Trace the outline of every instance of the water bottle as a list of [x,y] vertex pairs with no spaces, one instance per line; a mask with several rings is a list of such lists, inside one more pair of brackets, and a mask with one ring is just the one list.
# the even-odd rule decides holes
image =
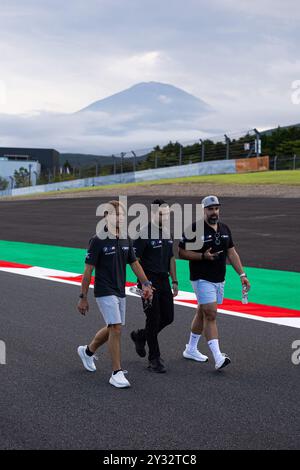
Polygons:
[[246,285],[243,285],[242,290],[242,304],[248,304],[248,290]]
[[129,291],[134,294],[139,295],[137,296],[143,297],[143,293],[142,289],[141,289],[136,286],[131,286],[130,288],[129,286]]
[[144,310],[146,310],[151,307],[152,307],[152,298],[150,299],[144,299],[143,296],[144,295],[143,290],[139,288],[136,286],[132,286],[130,287],[129,288],[129,292],[130,292],[139,296],[143,299],[144,306]]

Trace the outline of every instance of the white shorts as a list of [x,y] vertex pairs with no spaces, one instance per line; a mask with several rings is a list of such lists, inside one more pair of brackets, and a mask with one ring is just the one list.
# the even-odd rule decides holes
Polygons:
[[97,304],[106,324],[106,325],[110,325],[119,324],[125,325],[126,300],[126,297],[123,298],[113,295],[106,296],[96,297]]
[[197,298],[198,304],[204,304],[213,303],[222,304],[224,296],[224,288],[225,282],[215,283],[200,279],[195,281],[191,281],[195,293]]

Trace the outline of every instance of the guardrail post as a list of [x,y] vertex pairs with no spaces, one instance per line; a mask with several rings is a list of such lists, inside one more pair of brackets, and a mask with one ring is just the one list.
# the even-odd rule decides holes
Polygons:
[[125,153],[126,152],[121,152],[121,172],[123,175],[123,164]]
[[200,138],[201,148],[201,161],[203,162],[205,158],[205,144],[203,140],[201,139]]
[[131,153],[133,154],[133,172],[137,171],[136,170],[136,154],[132,149]]
[[225,137],[226,147],[226,159],[229,159],[229,153],[230,149],[229,148],[231,141],[229,137],[225,134],[224,137]]
[[182,165],[182,146],[183,145],[179,144],[179,165]]
[[261,153],[261,144],[260,135],[259,131],[255,128],[252,130],[254,130],[256,138],[255,139],[255,145],[256,157],[260,157],[259,156]]

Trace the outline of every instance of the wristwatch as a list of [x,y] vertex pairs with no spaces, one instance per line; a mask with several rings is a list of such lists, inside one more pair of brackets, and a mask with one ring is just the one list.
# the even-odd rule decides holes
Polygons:
[[146,282],[145,280],[142,284],[142,286],[147,287],[151,287],[152,286],[152,282],[148,280]]
[[172,283],[173,284],[177,284],[178,286],[178,281],[177,280],[173,280]]
[[88,298],[87,297],[85,294],[81,293],[79,294],[79,298],[84,299]]
[[245,277],[247,277],[246,273],[242,273],[241,275],[240,273],[240,278]]

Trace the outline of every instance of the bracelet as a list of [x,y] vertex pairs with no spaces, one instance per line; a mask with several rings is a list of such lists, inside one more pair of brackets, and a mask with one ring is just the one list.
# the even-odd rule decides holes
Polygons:
[[152,282],[148,280],[147,280],[143,282],[142,285],[142,286],[147,287],[152,286]]

